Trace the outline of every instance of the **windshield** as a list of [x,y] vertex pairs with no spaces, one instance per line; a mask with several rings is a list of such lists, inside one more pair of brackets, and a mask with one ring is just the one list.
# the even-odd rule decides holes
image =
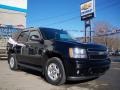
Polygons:
[[54,29],[49,29],[43,28],[45,29],[40,29],[42,34],[44,38],[44,39],[48,40],[52,39],[61,40],[73,40],[71,36],[69,35],[67,31],[60,30]]

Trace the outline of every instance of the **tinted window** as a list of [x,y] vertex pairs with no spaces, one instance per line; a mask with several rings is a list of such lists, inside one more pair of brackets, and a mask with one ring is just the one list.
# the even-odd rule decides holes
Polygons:
[[[40,29],[42,34],[44,38],[44,39],[51,40],[49,39],[54,39],[55,37],[55,32],[54,32],[56,30],[52,29]],[[54,31],[53,31],[53,30],[54,30]]]
[[18,42],[27,42],[28,40],[29,35],[29,31],[25,31],[21,33],[18,39]]
[[70,39],[71,38],[68,34],[64,33],[60,33],[59,36],[59,38],[64,39]]
[[44,38],[48,40],[52,39],[65,40],[73,40],[69,34],[68,35],[67,31],[60,30],[54,29],[40,29],[42,34]]

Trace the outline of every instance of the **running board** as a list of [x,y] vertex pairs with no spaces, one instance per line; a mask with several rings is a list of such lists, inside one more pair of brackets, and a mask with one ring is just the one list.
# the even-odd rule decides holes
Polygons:
[[37,68],[29,65],[19,63],[17,64],[23,67],[27,68],[38,71],[42,72],[42,69],[41,68]]

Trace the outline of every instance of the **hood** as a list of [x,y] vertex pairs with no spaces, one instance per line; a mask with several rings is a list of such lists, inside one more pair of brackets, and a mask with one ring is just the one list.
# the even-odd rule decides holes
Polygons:
[[78,42],[74,40],[70,41],[56,40],[55,39],[55,43],[60,46],[72,47],[70,48],[74,47],[78,47],[81,48],[90,49],[103,50],[107,50],[107,48],[103,45],[98,44],[94,43],[84,43]]

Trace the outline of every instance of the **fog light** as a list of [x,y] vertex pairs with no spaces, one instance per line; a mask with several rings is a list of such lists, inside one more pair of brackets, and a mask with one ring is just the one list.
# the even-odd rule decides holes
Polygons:
[[77,74],[81,73],[79,72],[81,71],[77,70]]

